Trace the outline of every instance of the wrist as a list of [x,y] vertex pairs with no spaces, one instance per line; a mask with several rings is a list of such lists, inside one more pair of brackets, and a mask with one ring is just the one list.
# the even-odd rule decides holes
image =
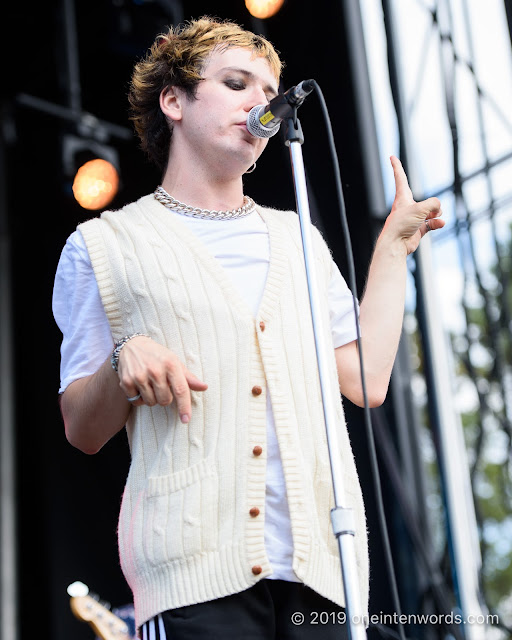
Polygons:
[[389,258],[402,260],[406,260],[409,252],[404,238],[395,236],[391,234],[384,228],[379,237],[375,246],[374,255],[378,253]]
[[126,336],[122,338],[117,342],[115,343],[114,348],[112,352],[110,361],[112,367],[116,372],[118,371],[119,357],[121,351],[126,344],[133,338],[141,336],[146,337],[150,337],[146,334],[142,333],[135,333]]

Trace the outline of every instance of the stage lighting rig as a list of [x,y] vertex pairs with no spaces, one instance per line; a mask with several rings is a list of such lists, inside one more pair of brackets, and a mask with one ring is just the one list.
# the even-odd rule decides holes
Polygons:
[[113,199],[117,193],[119,182],[119,177],[116,168],[109,162],[100,158],[96,158],[85,163],[78,170],[75,177],[72,188],[74,196],[78,203],[84,208],[90,210],[97,210],[102,209],[108,205]]
[[78,203],[85,209],[92,210],[100,210],[107,206],[117,194],[119,186],[119,159],[117,151],[112,147],[96,139],[84,138],[71,134],[66,134],[63,139],[62,150],[62,156],[64,172],[67,177],[73,180],[72,187],[73,194]]

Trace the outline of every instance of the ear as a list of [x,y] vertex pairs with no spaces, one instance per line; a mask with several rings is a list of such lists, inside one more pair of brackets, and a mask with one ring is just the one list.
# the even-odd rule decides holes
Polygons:
[[161,91],[160,97],[160,107],[164,115],[175,122],[181,120],[182,116],[182,111],[181,106],[183,94],[174,86],[170,86]]

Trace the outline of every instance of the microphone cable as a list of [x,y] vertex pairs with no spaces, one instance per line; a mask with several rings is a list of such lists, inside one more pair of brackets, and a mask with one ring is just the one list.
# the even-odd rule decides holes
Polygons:
[[[364,406],[364,419],[368,441],[368,445],[378,519],[381,532],[384,551],[385,563],[388,571],[393,604],[399,621],[402,614],[388,532],[384,508],[377,456],[368,400],[364,369],[364,363],[358,312],[357,293],[354,260],[340,175],[339,163],[336,150],[330,117],[322,90],[315,80],[310,80],[319,98],[328,137],[328,144],[334,168],[334,173],[338,204],[348,266],[349,286],[353,296],[354,310]],[[406,640],[403,626],[400,622],[398,629],[400,640]]]

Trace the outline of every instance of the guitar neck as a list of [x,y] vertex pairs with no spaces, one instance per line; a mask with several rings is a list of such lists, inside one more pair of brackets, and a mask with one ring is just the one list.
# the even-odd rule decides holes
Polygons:
[[71,597],[70,602],[71,609],[75,616],[81,621],[88,622],[95,632],[97,636],[103,640],[132,640],[127,624],[107,608],[101,604],[90,595]]

